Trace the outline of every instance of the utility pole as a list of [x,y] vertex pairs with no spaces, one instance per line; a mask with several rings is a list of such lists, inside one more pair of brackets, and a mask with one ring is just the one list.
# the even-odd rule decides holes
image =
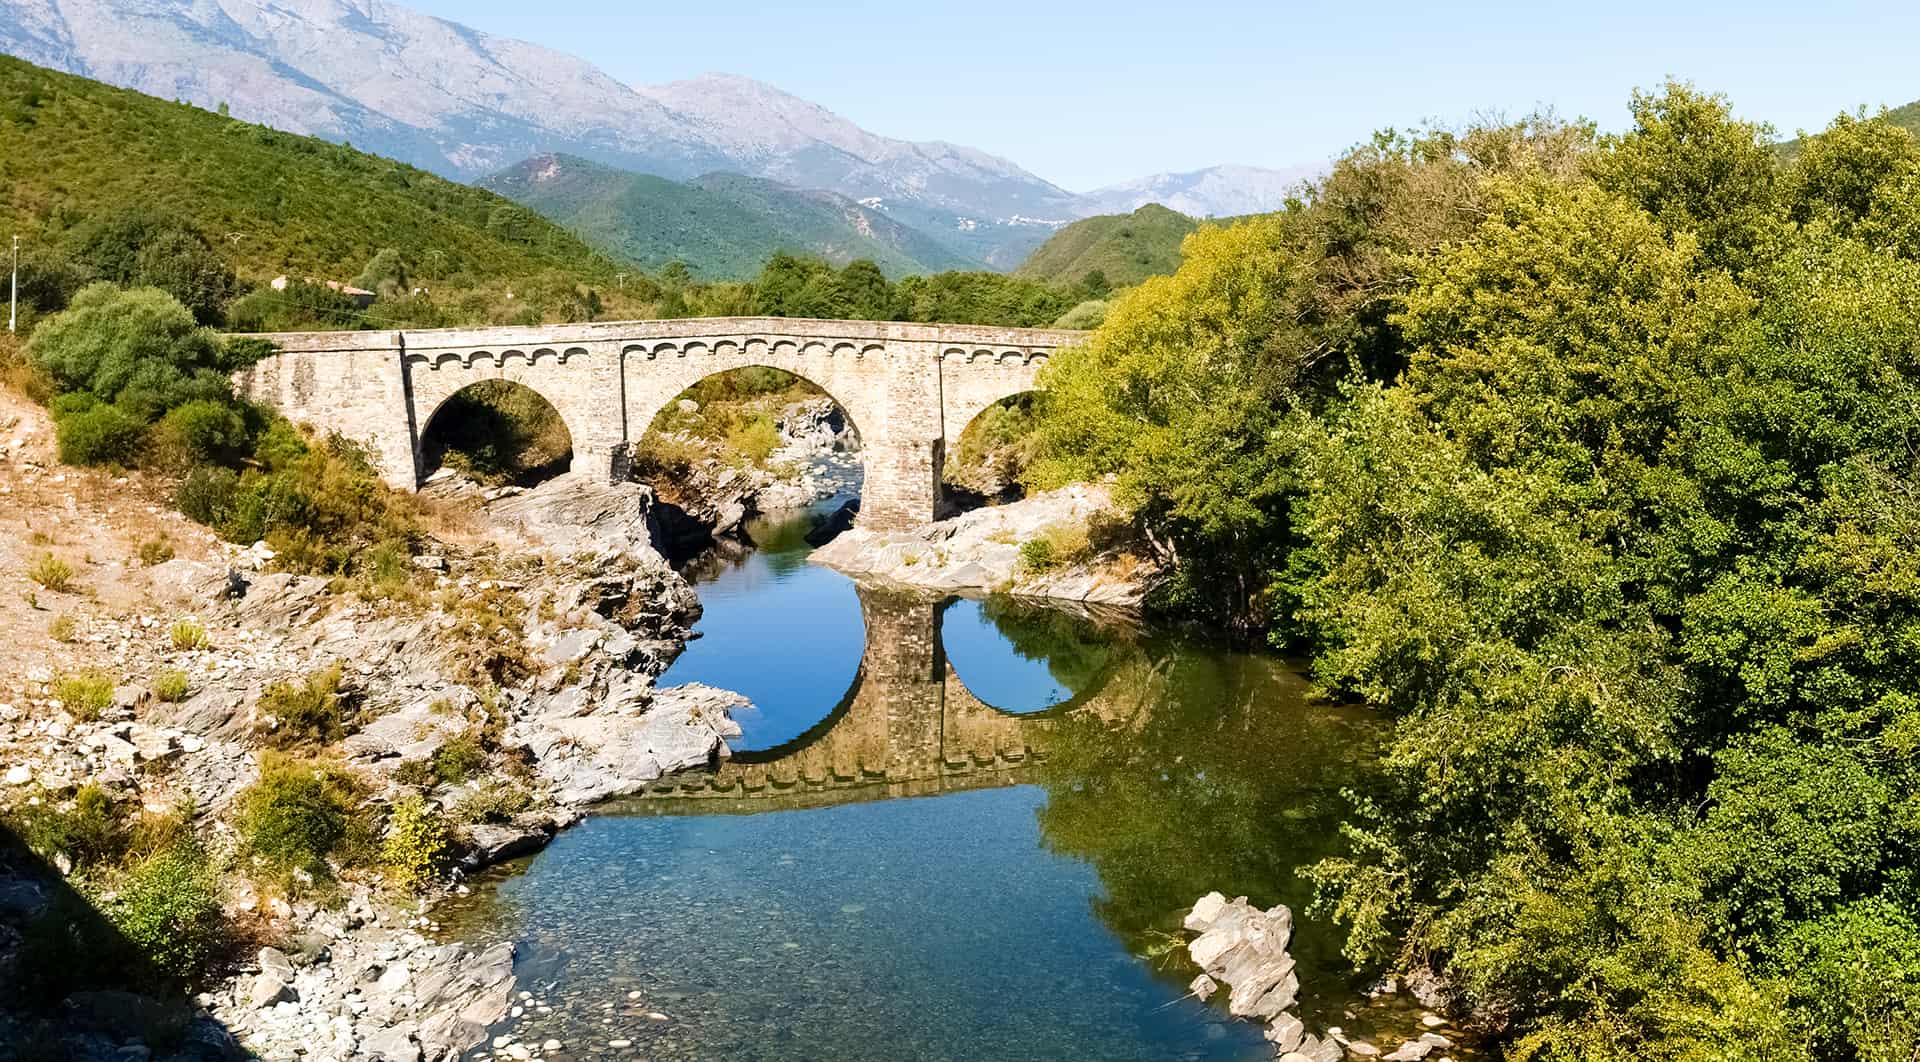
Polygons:
[[19,237],[15,234],[12,238],[11,255],[11,286],[9,306],[9,317],[8,330],[9,334],[14,334],[16,330],[17,319],[18,265]]

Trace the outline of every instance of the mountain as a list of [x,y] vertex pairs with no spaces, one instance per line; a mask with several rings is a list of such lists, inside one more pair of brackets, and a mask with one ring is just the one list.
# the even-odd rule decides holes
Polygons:
[[1196,218],[1239,216],[1280,210],[1298,186],[1325,173],[1325,166],[1303,166],[1277,170],[1243,166],[1225,165],[1184,173],[1160,174],[1096,190],[1081,198],[1081,205],[1091,214],[1123,214],[1154,202]]
[[562,152],[628,170],[682,180],[721,170],[839,193],[922,229],[969,258],[987,259],[997,237],[1030,247],[1057,224],[1085,213],[1074,196],[1006,160],[943,142],[914,143],[871,134],[824,109],[745,78],[718,75],[639,89],[621,83],[584,60],[525,42],[489,35],[380,0],[0,0],[0,50],[42,65],[209,108],[225,103],[238,118],[359,146],[459,180],[483,177],[531,156]]
[[803,252],[842,265],[857,258],[871,258],[890,276],[978,268],[980,264],[880,212],[835,193],[798,189],[766,179],[716,173],[685,182],[627,172],[572,156],[548,155],[531,159],[481,182],[482,186],[517,201],[596,243],[652,269],[678,259],[706,279],[750,278],[775,251]]
[[1129,214],[1105,215],[1084,219],[1063,228],[1038,249],[1014,273],[1019,277],[1075,284],[1097,269],[1113,287],[1132,286],[1151,276],[1171,274],[1180,266],[1182,240],[1200,226],[1197,220],[1157,204],[1148,204]]
[[459,274],[471,282],[560,271],[573,275],[611,272],[604,258],[566,231],[495,194],[322,140],[281,132],[0,56],[0,232],[20,232],[30,255],[61,238],[65,230],[139,210],[177,217],[216,243],[221,257],[254,281],[284,273],[350,279],[383,247],[400,248],[429,278]]

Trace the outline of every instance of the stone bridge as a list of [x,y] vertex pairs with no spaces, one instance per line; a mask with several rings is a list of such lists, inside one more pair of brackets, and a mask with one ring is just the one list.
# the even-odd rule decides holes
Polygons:
[[865,467],[861,524],[890,531],[932,520],[938,503],[944,454],[974,417],[1003,398],[1035,389],[1038,370],[1054,350],[1081,337],[1079,332],[988,327],[760,318],[715,318],[521,327],[408,331],[267,334],[282,352],[238,374],[237,387],[248,398],[274,406],[291,419],[368,443],[390,484],[413,490],[425,475],[422,442],[437,412],[454,394],[483,380],[504,379],[529,387],[555,406],[572,436],[574,471],[607,478],[624,475],[626,454],[661,410],[685,389],[714,373],[755,366],[780,368],[815,383],[843,407],[863,440]]
[[1050,741],[1070,717],[1096,716],[1107,725],[1143,719],[1154,699],[1131,672],[1142,665],[1134,659],[1117,663],[1098,686],[1048,710],[1020,715],[985,703],[971,692],[946,657],[940,632],[946,600],[892,587],[857,584],[866,626],[866,644],[857,678],[843,701],[806,733],[772,750],[738,753],[711,771],[690,771],[664,777],[642,792],[640,799],[695,801],[698,811],[759,811],[769,806],[809,807],[1011,785],[1031,766],[1044,761]]

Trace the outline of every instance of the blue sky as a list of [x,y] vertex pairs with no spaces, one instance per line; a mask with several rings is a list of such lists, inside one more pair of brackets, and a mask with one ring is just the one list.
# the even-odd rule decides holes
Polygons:
[[984,0],[904,3],[603,0],[412,0],[412,6],[486,31],[519,37],[585,57],[626,82],[657,82],[715,70],[744,74],[821,103],[877,133],[912,139],[944,139],[994,151],[1075,192],[1143,174],[1234,162],[1280,167],[1324,160],[1382,126],[1463,120],[1481,112],[1522,113],[1544,104],[1618,128],[1630,89],[1655,85],[1671,74],[1730,95],[1741,115],[1791,130],[1823,126],[1839,109],[1920,100],[1920,3],[1694,2],[1529,3],[1275,2],[1200,0],[1148,4],[1117,0]]

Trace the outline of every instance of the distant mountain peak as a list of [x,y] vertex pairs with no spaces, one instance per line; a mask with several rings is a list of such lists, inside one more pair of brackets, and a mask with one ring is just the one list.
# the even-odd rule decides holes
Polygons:
[[1156,174],[1097,190],[1082,197],[1095,213],[1128,213],[1153,202],[1183,214],[1198,218],[1235,216],[1280,210],[1301,185],[1326,173],[1327,166],[1314,165],[1275,169],[1227,164],[1186,172]]

